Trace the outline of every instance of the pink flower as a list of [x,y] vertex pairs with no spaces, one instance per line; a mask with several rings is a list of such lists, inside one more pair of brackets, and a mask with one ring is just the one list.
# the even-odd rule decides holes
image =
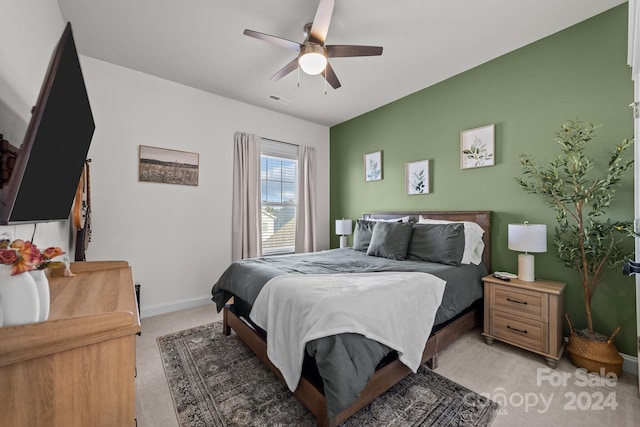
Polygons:
[[8,265],[12,264],[18,260],[18,255],[16,251],[12,249],[0,249],[0,264]]
[[60,247],[50,247],[46,249],[45,249],[43,253],[42,254],[44,259],[47,260],[51,259],[64,254],[65,252],[62,251]]
[[25,243],[22,239],[16,239],[11,243],[10,248],[17,249],[19,250]]
[[24,260],[25,263],[35,268],[35,266],[43,261],[42,255],[38,248],[30,242],[26,241],[19,249],[20,253],[20,257]]
[[27,263],[22,259],[20,259],[15,263],[13,264],[12,271],[12,275],[15,275],[29,271],[35,270],[35,266]]

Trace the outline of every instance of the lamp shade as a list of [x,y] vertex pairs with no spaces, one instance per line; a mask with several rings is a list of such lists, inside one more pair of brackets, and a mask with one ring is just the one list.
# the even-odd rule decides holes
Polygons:
[[315,44],[306,44],[301,47],[298,63],[301,69],[306,73],[310,75],[315,75],[319,74],[325,70],[328,61],[323,47]]
[[547,251],[547,238],[546,225],[542,224],[529,224],[525,222],[524,224],[508,224],[508,249],[521,252],[526,252],[539,253]]
[[336,220],[335,229],[337,231],[335,231],[337,235],[348,235],[352,234],[352,220],[348,219],[338,219],[340,220]]

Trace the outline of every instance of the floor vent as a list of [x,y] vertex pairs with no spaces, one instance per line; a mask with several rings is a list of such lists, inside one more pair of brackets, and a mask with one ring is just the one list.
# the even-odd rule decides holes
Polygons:
[[285,105],[288,105],[292,103],[292,101],[285,98],[283,98],[273,94],[269,94],[267,98],[274,101],[278,102]]

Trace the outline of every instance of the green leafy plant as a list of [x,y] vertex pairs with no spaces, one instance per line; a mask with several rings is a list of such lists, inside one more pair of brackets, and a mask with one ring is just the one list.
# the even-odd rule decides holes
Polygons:
[[585,155],[585,147],[595,136],[595,128],[592,124],[577,120],[565,123],[560,131],[556,133],[556,142],[560,145],[561,153],[545,167],[537,165],[531,155],[523,154],[519,158],[524,173],[515,179],[527,193],[537,194],[551,207],[555,210],[558,224],[555,228],[554,244],[559,258],[566,266],[577,271],[583,287],[588,331],[594,335],[591,307],[591,301],[597,287],[604,279],[607,270],[618,265],[633,253],[626,252],[621,241],[633,234],[632,222],[614,222],[604,218],[615,194],[615,189],[624,173],[632,166],[634,160],[626,160],[624,155],[634,141],[625,139],[611,152],[608,168],[599,173],[594,167],[594,162]]

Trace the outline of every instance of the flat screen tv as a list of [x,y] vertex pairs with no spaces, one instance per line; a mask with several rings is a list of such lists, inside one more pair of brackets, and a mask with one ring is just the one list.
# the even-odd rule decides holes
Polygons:
[[69,218],[78,184],[94,131],[95,125],[76,48],[70,23],[67,23],[59,42],[53,52],[36,104],[33,108],[24,139],[18,150],[9,181],[2,183],[0,213],[0,225],[65,220]]

